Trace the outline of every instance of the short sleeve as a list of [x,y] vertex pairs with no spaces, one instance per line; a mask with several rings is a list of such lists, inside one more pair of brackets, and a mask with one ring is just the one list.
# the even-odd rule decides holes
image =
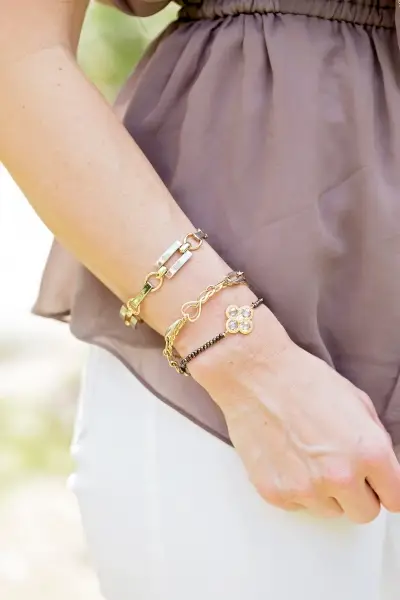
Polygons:
[[114,4],[118,8],[124,12],[131,15],[140,16],[144,17],[152,15],[158,12],[164,8],[169,2],[169,0],[108,0],[108,3]]

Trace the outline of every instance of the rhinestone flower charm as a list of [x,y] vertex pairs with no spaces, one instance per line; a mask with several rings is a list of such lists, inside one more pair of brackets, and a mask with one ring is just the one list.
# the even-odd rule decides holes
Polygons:
[[245,335],[249,334],[253,329],[253,315],[254,311],[251,306],[245,306],[239,307],[235,305],[230,305],[226,310],[226,315],[227,319],[226,324],[226,332],[232,334],[241,333]]

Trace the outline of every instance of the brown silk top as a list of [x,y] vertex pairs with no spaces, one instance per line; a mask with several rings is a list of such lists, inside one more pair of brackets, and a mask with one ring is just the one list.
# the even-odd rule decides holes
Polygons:
[[[209,241],[234,270],[243,270],[292,337],[300,345],[326,361],[371,396],[381,418],[396,443],[400,443],[400,61],[394,0],[207,0],[184,3],[179,18],[152,47],[120,95],[118,107],[124,123],[192,222],[209,234]],[[79,338],[109,349],[162,399],[222,439],[229,441],[224,418],[211,399],[193,380],[176,375],[161,355],[163,340],[143,324],[134,331],[125,327],[118,316],[120,302],[56,242],[46,267],[35,312],[71,321],[72,332]],[[140,14],[146,12],[146,0],[119,1],[120,8]]]

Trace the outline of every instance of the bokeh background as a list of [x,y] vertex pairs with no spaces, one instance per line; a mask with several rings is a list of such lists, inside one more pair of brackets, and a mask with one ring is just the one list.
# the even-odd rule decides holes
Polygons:
[[[32,316],[30,310],[37,292],[42,270],[51,242],[51,235],[37,217],[11,178],[0,165],[0,599],[9,600],[100,600],[100,594],[82,536],[76,503],[67,486],[67,478],[73,467],[68,456],[79,389],[79,381],[86,349],[69,334],[67,326]],[[173,6],[152,18],[140,19],[128,17],[111,8],[93,2],[88,12],[80,45],[79,60],[86,73],[110,102],[141,56],[148,44],[176,15]]]

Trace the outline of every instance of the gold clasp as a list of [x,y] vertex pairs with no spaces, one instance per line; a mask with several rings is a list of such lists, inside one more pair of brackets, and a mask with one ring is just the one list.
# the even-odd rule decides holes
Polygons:
[[[202,245],[204,240],[208,238],[207,234],[202,231],[202,230],[199,229],[195,231],[197,232],[187,234],[184,239],[184,244],[190,244],[190,249],[191,251],[195,251],[199,249]],[[188,241],[190,240],[194,240],[194,244]]]

